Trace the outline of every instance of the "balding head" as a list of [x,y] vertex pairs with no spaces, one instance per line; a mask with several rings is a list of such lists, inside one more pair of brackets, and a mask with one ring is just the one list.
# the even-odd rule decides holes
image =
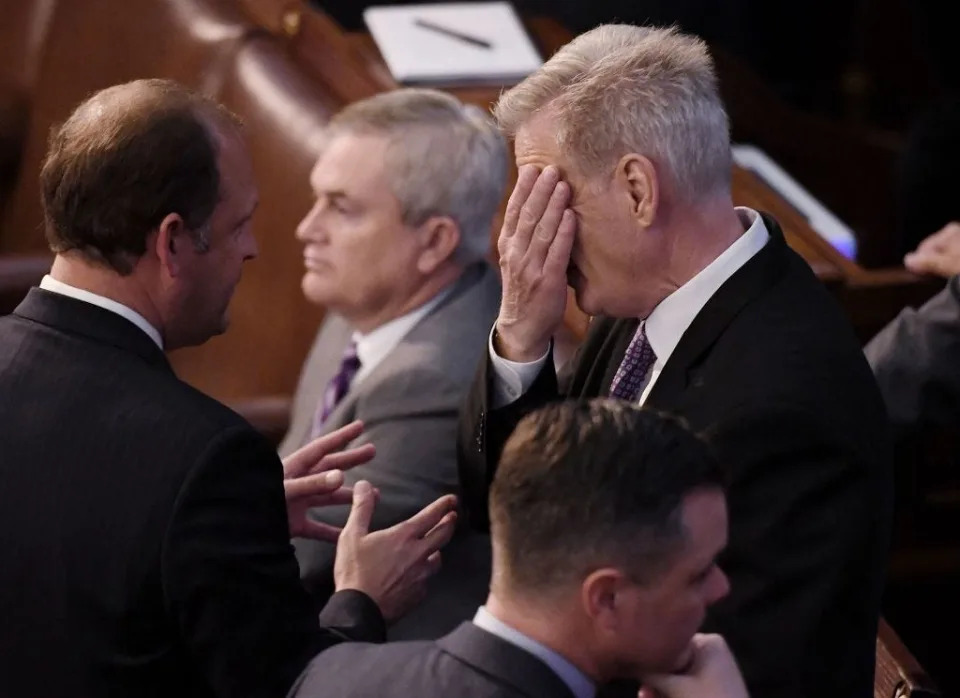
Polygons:
[[169,213],[179,214],[201,248],[207,244],[205,228],[218,201],[220,182],[217,160],[220,140],[233,135],[240,122],[219,104],[167,80],[139,80],[101,90],[79,105],[66,121],[51,134],[48,152],[41,174],[42,197],[48,242],[55,253],[77,251],[89,260],[107,264],[120,274],[129,274],[136,260],[145,253],[147,237]]

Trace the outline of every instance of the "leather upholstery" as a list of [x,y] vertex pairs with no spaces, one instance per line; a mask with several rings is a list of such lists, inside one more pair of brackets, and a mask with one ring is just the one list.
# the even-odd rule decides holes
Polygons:
[[[182,377],[215,397],[229,400],[291,392],[323,311],[306,303],[301,294],[302,254],[293,232],[313,200],[307,179],[318,152],[320,132],[331,114],[351,99],[377,91],[371,84],[327,79],[317,65],[307,65],[304,44],[322,35],[327,53],[344,41],[336,25],[298,0],[138,0],[126,4],[112,0],[0,0],[3,17],[0,75],[0,254],[45,252],[38,178],[50,128],[63,119],[82,98],[103,87],[142,77],[173,78],[225,103],[243,119],[262,199],[254,224],[261,257],[247,266],[233,305],[231,331],[202,347],[175,352],[171,360]],[[11,303],[30,285],[22,276],[12,276],[7,297]],[[4,173],[17,179],[5,208],[2,184]],[[302,21],[295,27],[283,25],[284,14],[291,7]],[[324,65],[322,70],[336,75],[338,65]],[[5,157],[2,143],[10,144]]]
[[169,77],[217,97],[224,76],[246,36],[260,29],[230,0],[138,0],[132,3],[109,0],[58,3],[50,23],[36,81],[18,180],[0,227],[0,251],[23,252],[45,250],[39,195],[38,175],[51,126],[65,118],[77,103],[94,91],[115,84],[143,77]]

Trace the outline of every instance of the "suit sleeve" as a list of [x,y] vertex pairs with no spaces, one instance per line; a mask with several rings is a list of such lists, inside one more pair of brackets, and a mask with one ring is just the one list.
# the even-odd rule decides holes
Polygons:
[[[459,403],[464,389],[433,368],[401,371],[365,389],[357,404],[355,417],[364,422],[364,433],[351,446],[373,443],[377,449],[373,461],[348,470],[345,474],[348,485],[365,479],[379,489],[380,495],[371,524],[372,529],[384,529],[407,519],[441,496],[458,492],[455,444]],[[302,578],[313,594],[322,594],[331,587],[335,546],[319,541],[299,539],[295,542]],[[348,506],[318,508],[311,511],[312,518],[339,526],[344,525],[349,514]]]
[[185,481],[175,503],[174,511],[161,553],[163,592],[171,620],[178,626],[185,648],[217,696],[283,696],[313,656],[324,648],[347,639],[384,641],[385,624],[374,602],[359,591],[342,592],[332,596],[318,620],[299,581],[297,564],[291,549],[282,480],[282,466],[269,444],[250,429],[240,427],[226,431],[209,445]]
[[[873,618],[863,617],[863,608],[851,609],[847,620],[822,617],[841,588],[863,587],[863,594],[874,594],[866,580],[869,575],[882,576],[888,538],[892,491],[889,463],[854,454],[844,443],[836,427],[795,408],[770,405],[766,409],[732,414],[706,434],[731,474],[728,491],[729,544],[719,563],[732,582],[730,595],[710,609],[705,631],[723,633],[735,653],[752,695],[798,698],[804,693],[804,680],[834,649],[813,640],[824,623],[845,623],[874,629],[872,634],[865,634],[862,661],[872,667],[879,593],[865,605],[874,609]],[[831,677],[823,676],[822,686],[831,686]]]
[[923,424],[948,424],[960,418],[960,277],[954,277],[945,289],[919,309],[906,308],[866,346],[865,352],[881,390],[891,422],[901,431],[908,431]]
[[529,390],[513,402],[498,409],[492,409],[492,381],[496,378],[490,357],[484,355],[474,381],[461,409],[457,439],[457,454],[462,502],[471,526],[482,532],[489,531],[488,490],[493,480],[500,455],[507,440],[521,419],[526,415],[560,396],[558,382],[552,359],[547,361]]

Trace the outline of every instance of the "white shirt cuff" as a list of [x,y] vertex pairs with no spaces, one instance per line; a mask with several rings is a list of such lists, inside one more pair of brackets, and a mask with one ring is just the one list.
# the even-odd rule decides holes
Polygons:
[[550,347],[539,359],[528,363],[511,361],[499,356],[495,350],[493,342],[494,326],[488,338],[488,351],[494,370],[495,376],[492,385],[492,408],[496,409],[514,402],[527,391],[536,379],[550,355]]

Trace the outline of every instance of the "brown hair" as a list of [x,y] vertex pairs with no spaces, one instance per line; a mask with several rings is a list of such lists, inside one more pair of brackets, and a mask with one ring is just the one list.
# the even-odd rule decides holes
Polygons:
[[123,275],[132,272],[134,262],[145,253],[147,236],[171,213],[180,214],[199,249],[207,249],[206,226],[219,198],[220,175],[217,164],[217,134],[228,125],[239,126],[239,120],[222,106],[169,80],[140,80],[101,90],[79,105],[63,124],[51,132],[48,151],[40,176],[47,239],[53,252],[77,251],[94,260],[104,262]]
[[725,474],[707,444],[689,431],[681,421],[615,399],[557,402],[524,418],[506,444],[491,490],[490,508],[492,533],[497,557],[497,575],[515,591],[543,592],[581,579],[594,569],[608,565],[620,568],[639,581],[651,579],[663,569],[683,543],[682,504],[685,497],[698,489],[723,488]]

